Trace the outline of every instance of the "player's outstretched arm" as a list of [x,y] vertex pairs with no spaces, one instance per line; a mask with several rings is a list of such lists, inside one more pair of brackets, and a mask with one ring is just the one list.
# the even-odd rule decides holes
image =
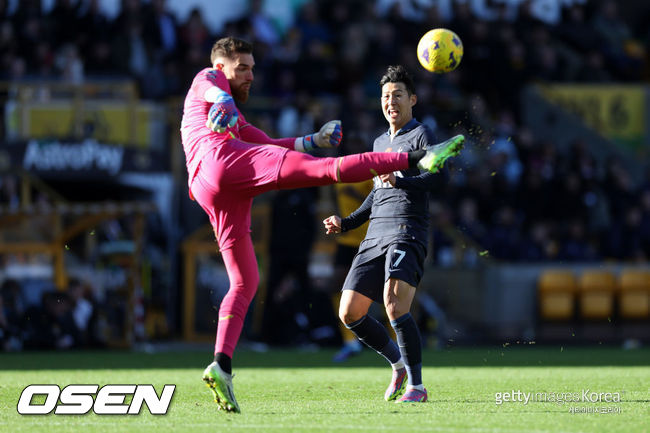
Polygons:
[[287,148],[293,150],[294,148],[294,138],[276,138],[278,139],[271,138],[263,131],[249,123],[244,123],[239,126],[240,139],[246,142],[263,145],[274,145]]
[[365,222],[369,220],[374,200],[375,189],[373,189],[368,195],[362,203],[359,208],[354,211],[349,215],[343,219],[340,220],[340,230],[343,232],[354,229],[360,226]]
[[329,148],[339,146],[342,138],[342,128],[340,120],[332,120],[323,125],[319,131],[315,133],[300,137],[295,138],[294,150],[302,152],[309,152],[317,148]]
[[241,139],[249,143],[262,144],[270,144],[279,146],[302,152],[307,152],[317,148],[334,147],[339,145],[342,137],[340,121],[336,120],[326,123],[319,132],[302,137],[292,138],[281,138],[275,139],[271,138],[261,130],[248,123],[239,126],[239,131]]
[[341,218],[337,215],[333,215],[322,221],[326,230],[326,234],[339,233],[341,232]]
[[360,207],[346,218],[347,226],[345,231],[343,228],[344,223],[340,216],[336,215],[332,215],[323,220],[323,223],[327,234],[338,233],[356,228],[368,219],[371,210],[374,193],[374,189],[366,198]]

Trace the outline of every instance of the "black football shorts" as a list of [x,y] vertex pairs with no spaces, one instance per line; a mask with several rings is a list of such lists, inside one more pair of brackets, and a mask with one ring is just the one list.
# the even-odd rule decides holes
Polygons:
[[383,304],[383,297],[384,283],[390,278],[401,280],[415,287],[418,286],[423,274],[423,266],[426,253],[425,247],[418,241],[406,239],[389,239],[376,238],[364,240],[360,245],[358,252],[354,258],[349,272],[341,290],[353,290],[366,296],[375,301]]

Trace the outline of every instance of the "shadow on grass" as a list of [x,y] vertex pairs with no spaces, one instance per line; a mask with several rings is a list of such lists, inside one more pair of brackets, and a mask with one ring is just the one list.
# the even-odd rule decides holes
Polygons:
[[[423,365],[437,367],[515,367],[584,366],[650,366],[650,348],[624,350],[617,347],[597,346],[593,347],[527,346],[505,346],[472,348],[465,347],[439,351],[427,350],[423,351]],[[208,347],[200,352],[194,347],[190,350],[163,351],[151,353],[107,350],[103,351],[43,352],[0,353],[0,371],[15,370],[44,370],[95,369],[142,369],[202,368],[212,361],[212,350]],[[258,352],[238,350],[232,362],[236,369],[247,368],[317,368],[386,367],[385,360],[368,349],[344,363],[333,363],[331,359],[336,350],[326,349],[315,352],[305,352],[297,350],[273,350]]]

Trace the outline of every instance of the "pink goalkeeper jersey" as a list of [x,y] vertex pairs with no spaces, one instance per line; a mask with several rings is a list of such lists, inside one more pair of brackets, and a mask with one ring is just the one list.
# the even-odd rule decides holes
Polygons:
[[231,95],[230,86],[223,72],[219,71],[215,74],[207,74],[214,69],[205,68],[196,75],[184,101],[184,110],[181,125],[181,136],[185,154],[188,173],[188,184],[190,185],[196,173],[199,163],[203,157],[210,149],[226,140],[231,138],[230,131],[239,139],[239,128],[247,122],[238,109],[239,119],[236,128],[230,128],[224,133],[213,132],[206,125],[208,114],[212,103],[206,101],[204,96],[206,91],[213,86],[217,86]]
[[239,116],[236,127],[230,128],[224,133],[213,132],[206,125],[208,114],[212,103],[206,101],[204,96],[206,91],[213,86],[217,86],[231,95],[231,90],[227,79],[224,73],[210,68],[205,68],[196,75],[188,92],[184,104],[184,110],[181,125],[181,136],[185,154],[188,173],[188,186],[190,186],[196,174],[200,161],[210,150],[228,140],[234,138],[250,143],[261,144],[271,144],[293,149],[295,138],[272,139],[262,131],[248,123],[245,118],[237,108]]

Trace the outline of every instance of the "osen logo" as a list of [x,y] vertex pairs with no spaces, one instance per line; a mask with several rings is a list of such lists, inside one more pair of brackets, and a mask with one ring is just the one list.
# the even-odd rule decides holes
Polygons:
[[[29,385],[22,392],[17,407],[18,413],[24,415],[44,415],[53,412],[57,415],[75,415],[86,414],[92,409],[95,414],[102,415],[136,415],[140,413],[143,403],[147,406],[150,413],[156,415],[162,415],[167,413],[175,390],[175,385],[165,385],[159,398],[153,385],[104,385],[100,390],[99,385],[69,385],[60,390],[59,385],[49,384],[43,385]],[[40,404],[33,403],[33,398],[38,395],[46,397],[44,403]],[[125,404],[126,395],[133,395],[130,404]]]

